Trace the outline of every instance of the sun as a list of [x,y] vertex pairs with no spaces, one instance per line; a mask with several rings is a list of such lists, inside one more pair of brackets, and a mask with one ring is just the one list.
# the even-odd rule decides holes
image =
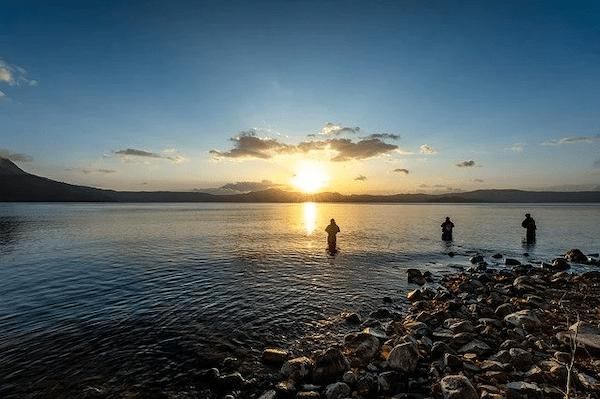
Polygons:
[[324,168],[316,164],[301,164],[298,168],[296,173],[292,179],[291,183],[304,193],[314,193],[327,185],[328,176]]

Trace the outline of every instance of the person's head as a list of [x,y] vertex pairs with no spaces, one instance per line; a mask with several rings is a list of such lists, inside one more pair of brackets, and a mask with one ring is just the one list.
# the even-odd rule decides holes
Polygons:
[[448,217],[446,217],[446,220],[449,221],[451,219]]
[[530,216],[530,214],[528,213],[524,215],[526,216],[524,217],[529,218]]
[[331,224],[335,224],[335,220],[333,218],[330,220]]

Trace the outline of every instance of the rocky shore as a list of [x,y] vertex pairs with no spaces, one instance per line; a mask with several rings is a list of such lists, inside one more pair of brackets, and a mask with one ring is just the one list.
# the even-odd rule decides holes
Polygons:
[[[502,259],[505,266],[491,268],[481,256],[471,257],[472,268],[436,280],[430,273],[412,269],[408,270],[409,285],[415,286],[406,294],[412,305],[407,315],[389,311],[392,298],[382,298],[382,307],[363,320],[358,314],[349,312],[343,315],[343,322],[355,326],[355,332],[346,335],[342,341],[326,348],[294,346],[290,348],[265,348],[261,361],[267,372],[242,365],[232,358],[225,359],[221,368],[204,369],[198,376],[208,387],[200,395],[206,398],[251,398],[264,399],[287,398],[414,398],[600,398],[600,271],[596,253],[591,258],[574,249],[562,258],[536,265],[524,264],[514,259]],[[589,272],[569,273],[571,263],[590,264]]]

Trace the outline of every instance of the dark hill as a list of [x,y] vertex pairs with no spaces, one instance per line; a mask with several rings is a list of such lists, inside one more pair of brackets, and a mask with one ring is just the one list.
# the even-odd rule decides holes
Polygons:
[[470,192],[435,195],[423,194],[368,195],[345,195],[334,193],[305,194],[274,189],[235,195],[214,195],[195,191],[191,192],[172,192],[168,191],[146,192],[121,191],[105,190],[59,182],[27,173],[8,159],[0,158],[0,202],[174,202],[241,202],[254,203],[258,202],[281,203],[318,202],[353,203],[600,203],[600,191],[570,192],[546,192],[511,190],[479,190]]

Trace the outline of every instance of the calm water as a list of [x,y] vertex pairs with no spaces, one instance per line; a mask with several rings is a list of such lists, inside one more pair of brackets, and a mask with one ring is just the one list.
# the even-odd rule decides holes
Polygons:
[[[406,269],[414,267],[441,275],[452,270],[451,265],[468,266],[468,258],[477,252],[488,256],[498,252],[506,256],[534,262],[548,261],[574,247],[588,253],[600,253],[600,205],[427,205],[295,204],[0,204],[0,350],[0,381],[10,393],[10,383],[22,384],[26,376],[28,383],[39,384],[25,366],[33,362],[36,376],[62,367],[73,372],[64,362],[86,362],[111,364],[111,360],[123,361],[157,349],[166,340],[199,353],[217,342],[260,350],[269,345],[287,345],[300,336],[315,334],[320,324],[347,309],[365,315],[383,305],[383,296],[394,298],[393,308],[401,312],[405,305]],[[531,213],[538,223],[538,241],[534,247],[524,246],[520,223],[525,213]],[[326,253],[326,225],[333,216],[342,230],[338,237],[339,252],[334,258]],[[442,243],[440,226],[446,215],[456,224],[453,243]]]

